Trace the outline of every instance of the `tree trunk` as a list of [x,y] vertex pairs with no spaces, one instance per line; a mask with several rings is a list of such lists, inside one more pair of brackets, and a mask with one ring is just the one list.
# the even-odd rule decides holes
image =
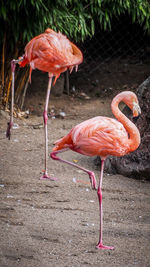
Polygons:
[[[111,156],[106,159],[105,168],[105,172],[116,174],[116,173],[121,174],[125,176],[130,177],[142,179],[146,179],[150,180],[150,75],[138,88],[136,94],[137,94],[141,109],[141,114],[136,120],[132,118],[131,112],[130,111],[128,107],[125,107],[123,111],[129,118],[129,119],[133,121],[139,130],[141,135],[141,143],[138,149],[135,151],[123,157],[115,157]],[[96,160],[96,164],[97,166],[97,161],[99,161],[98,157]]]

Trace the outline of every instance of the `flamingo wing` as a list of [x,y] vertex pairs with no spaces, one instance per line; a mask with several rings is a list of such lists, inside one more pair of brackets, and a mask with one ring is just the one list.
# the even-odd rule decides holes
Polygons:
[[127,152],[128,146],[128,135],[125,129],[121,123],[114,119],[99,116],[92,119],[86,121],[80,124],[79,124],[77,128],[75,127],[73,132],[72,134],[75,147],[78,146],[81,151],[85,154],[92,155],[90,156],[98,155],[102,156],[113,155],[118,155],[118,156],[122,155]]
[[113,155],[120,156],[125,154],[129,148],[128,145],[128,135],[125,129],[121,123],[114,119],[99,116],[94,118],[93,118],[83,122],[74,127],[69,133],[68,135],[56,142],[56,148],[53,150],[61,149],[65,147],[69,147],[71,149],[75,151],[89,156],[93,156],[97,155],[102,156]]
[[64,35],[59,32],[60,33],[57,33],[49,29],[49,31],[47,30],[46,32],[35,37],[29,42],[25,48],[25,57],[24,61],[19,64],[23,66],[29,62],[32,69],[36,68],[53,74],[53,75],[57,75],[65,71],[68,67],[74,65],[79,64],[81,63],[83,59],[82,54],[78,48],[67,39]]

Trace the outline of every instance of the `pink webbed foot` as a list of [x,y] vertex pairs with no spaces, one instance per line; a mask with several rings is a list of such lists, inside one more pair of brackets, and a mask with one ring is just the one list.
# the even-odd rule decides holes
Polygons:
[[111,246],[106,246],[101,243],[97,243],[99,244],[95,247],[98,249],[105,250],[113,250],[115,248]]
[[97,184],[95,176],[96,175],[92,172],[90,172],[89,175],[90,180],[92,188],[92,189],[96,190],[97,188]]
[[45,172],[40,178],[40,180],[49,180],[56,181],[58,179],[55,177],[48,176]]

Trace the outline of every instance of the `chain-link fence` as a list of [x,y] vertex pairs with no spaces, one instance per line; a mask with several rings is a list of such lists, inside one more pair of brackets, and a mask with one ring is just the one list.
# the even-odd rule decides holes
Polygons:
[[150,37],[144,31],[142,27],[135,23],[133,24],[129,16],[123,16],[117,20],[113,20],[112,25],[112,30],[105,32],[101,30],[99,25],[97,25],[94,37],[91,39],[87,39],[84,43],[79,46],[83,52],[84,56],[84,63],[80,66],[79,70],[82,74],[87,75],[93,72],[97,69],[101,67],[101,65],[114,59],[127,59],[131,62],[146,62],[148,59],[150,62]]

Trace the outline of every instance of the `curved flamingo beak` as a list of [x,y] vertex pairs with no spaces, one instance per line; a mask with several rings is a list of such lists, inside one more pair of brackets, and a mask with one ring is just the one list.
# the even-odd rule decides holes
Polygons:
[[138,103],[137,102],[133,102],[133,117],[136,117],[140,115],[141,113],[141,109]]

